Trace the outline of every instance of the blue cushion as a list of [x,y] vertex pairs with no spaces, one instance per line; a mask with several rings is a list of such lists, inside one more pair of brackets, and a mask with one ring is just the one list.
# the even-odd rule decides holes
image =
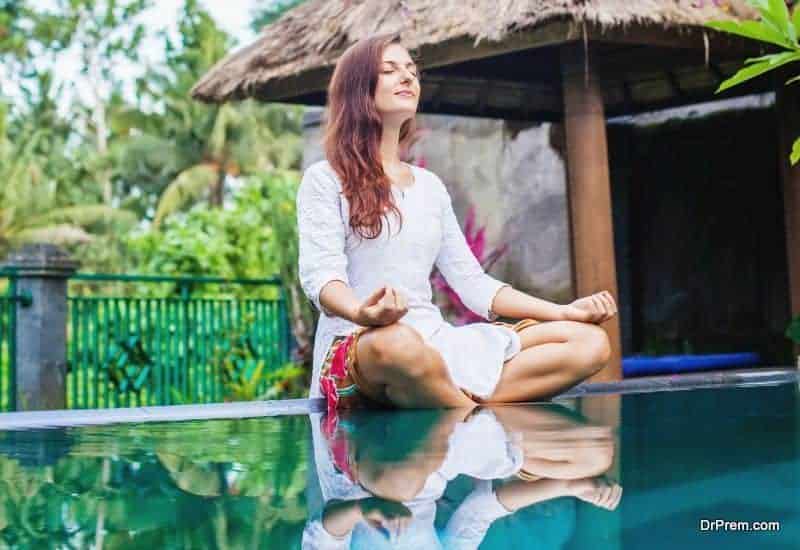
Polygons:
[[698,370],[734,368],[757,365],[760,361],[760,354],[753,352],[740,352],[736,353],[696,355],[668,355],[656,357],[640,356],[631,356],[623,358],[622,364],[624,377],[658,374],[688,372]]

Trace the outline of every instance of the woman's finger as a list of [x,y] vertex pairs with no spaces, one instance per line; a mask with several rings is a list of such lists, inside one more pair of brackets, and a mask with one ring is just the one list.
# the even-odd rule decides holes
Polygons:
[[601,292],[598,296],[603,304],[604,308],[604,314],[603,321],[607,320],[613,316],[613,307],[611,303],[609,298],[605,292]]
[[602,318],[604,313],[603,312],[602,302],[600,300],[595,294],[591,296],[593,307],[593,315],[592,322],[599,322]]
[[610,301],[612,306],[612,310],[613,314],[617,314],[618,313],[618,309],[617,304],[614,298],[611,294],[612,293],[607,292]]
[[611,314],[612,308],[610,303],[605,293],[602,292],[597,295],[603,305],[604,317],[607,317]]
[[605,293],[600,292],[598,296],[602,304],[604,309],[604,313],[602,321],[606,321],[608,319],[612,316],[612,307]]
[[613,315],[616,311],[616,305],[612,295],[607,291],[602,292],[602,296],[607,306],[609,313]]
[[401,310],[406,311],[408,308],[408,300],[405,296],[401,294],[399,297],[399,305]]
[[386,287],[386,291],[383,298],[382,303],[385,308],[391,308],[394,302],[393,291],[392,287],[387,285]]
[[397,291],[393,288],[392,287],[390,291],[389,306],[392,308],[397,308]]
[[382,286],[374,292],[365,300],[368,305],[373,305],[379,302],[384,295],[385,295],[385,291],[386,287]]

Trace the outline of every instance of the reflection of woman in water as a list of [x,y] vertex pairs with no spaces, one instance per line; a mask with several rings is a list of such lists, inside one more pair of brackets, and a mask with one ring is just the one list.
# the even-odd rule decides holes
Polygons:
[[[609,341],[605,331],[596,325],[616,315],[615,299],[605,290],[563,306],[533,297],[485,273],[469,248],[456,219],[448,190],[435,173],[400,161],[402,148],[408,145],[421,92],[418,68],[406,49],[391,37],[381,36],[361,40],[347,49],[338,61],[329,86],[326,116],[325,159],[306,168],[297,198],[299,241],[299,276],[305,293],[322,313],[315,338],[311,397],[325,395],[331,409],[345,404],[370,403],[405,407],[470,406],[477,402],[513,402],[547,398],[566,390],[600,370],[610,357]],[[435,265],[467,306],[481,317],[521,319],[517,323],[481,322],[459,327],[447,323],[433,302],[429,276]]]
[[[314,463],[320,494],[309,500],[310,518],[303,535],[303,548],[477,548],[491,523],[522,508],[561,496],[574,496],[610,510],[618,504],[621,488],[597,476],[610,466],[614,445],[607,428],[587,427],[582,433],[574,421],[563,421],[558,408],[529,413],[512,411],[523,407],[504,407],[496,409],[456,409],[418,413],[373,413],[349,414],[338,424],[326,424],[319,415],[312,415],[312,432],[314,440]],[[475,486],[440,530],[434,528],[437,505],[449,482],[461,473],[475,479]],[[570,467],[566,458],[555,472],[559,479],[545,478],[551,472],[538,461],[552,457],[554,448],[562,452],[568,448],[595,450],[578,454]],[[547,442],[537,448],[534,442],[541,436]]]

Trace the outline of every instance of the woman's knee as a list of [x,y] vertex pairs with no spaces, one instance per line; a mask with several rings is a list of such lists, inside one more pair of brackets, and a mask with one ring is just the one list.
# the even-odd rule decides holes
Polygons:
[[428,367],[426,359],[427,353],[427,348],[420,334],[413,328],[402,323],[395,323],[369,331],[368,345],[370,354],[381,367],[393,369],[401,369],[411,376],[424,375]]
[[587,325],[587,330],[582,339],[581,343],[587,357],[587,360],[593,373],[598,371],[605,367],[610,359],[612,353],[609,336],[604,329],[597,325]]
[[605,330],[597,325],[588,323],[572,322],[567,322],[566,330],[568,340],[574,345],[576,352],[580,354],[583,359],[584,364],[588,372],[586,374],[591,375],[602,369],[609,362],[611,355],[611,347],[609,338]]

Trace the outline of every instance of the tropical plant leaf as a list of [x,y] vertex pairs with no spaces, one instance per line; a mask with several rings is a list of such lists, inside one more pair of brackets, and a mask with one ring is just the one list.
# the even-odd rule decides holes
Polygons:
[[207,163],[191,167],[182,172],[178,176],[165,190],[160,198],[154,219],[154,226],[158,227],[165,217],[178,210],[185,205],[196,200],[206,192],[216,180],[218,176],[218,167],[213,164]]
[[115,223],[127,227],[131,227],[137,223],[137,217],[133,212],[101,204],[79,205],[57,209],[31,220],[31,225],[68,224],[84,227],[98,223],[108,222]]
[[796,45],[797,39],[797,35],[784,0],[751,0],[751,4],[754,5],[761,15],[764,22],[769,25],[777,31],[791,43]]
[[226,147],[229,141],[229,131],[241,123],[241,118],[238,111],[231,104],[226,103],[219,107],[217,111],[212,130],[209,137],[209,149],[214,159],[220,159],[225,153]]
[[12,237],[13,244],[19,244],[39,242],[55,244],[59,245],[87,243],[93,241],[93,236],[80,227],[64,224],[51,226],[26,229],[22,230]]
[[793,143],[792,150],[790,156],[790,161],[793,166],[800,160],[800,138],[797,138]]
[[710,28],[756,40],[781,46],[788,49],[793,49],[795,45],[775,28],[760,21],[750,21],[718,20],[708,22],[704,25]]
[[795,30],[795,34],[800,37],[800,4],[794,8],[792,16],[792,23]]
[[799,75],[790,79],[785,82],[785,85],[788,85],[797,81],[800,80],[800,75]]
[[739,84],[761,75],[771,70],[791,62],[800,60],[800,52],[785,52],[777,54],[772,54],[758,58],[754,58],[750,64],[745,66],[732,76],[721,83],[715,93],[718,93]]

